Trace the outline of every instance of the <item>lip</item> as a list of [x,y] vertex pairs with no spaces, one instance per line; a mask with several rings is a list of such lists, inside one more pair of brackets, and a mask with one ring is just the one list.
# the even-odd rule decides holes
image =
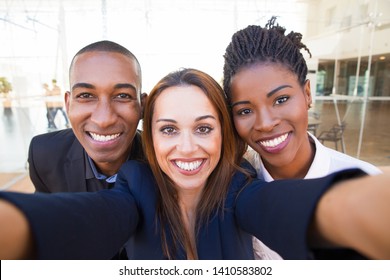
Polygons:
[[206,161],[206,159],[202,158],[182,159],[177,158],[175,159],[170,160],[174,168],[180,173],[184,175],[189,176],[194,175],[200,172]]
[[291,138],[291,132],[287,132],[289,133],[284,133],[270,137],[260,139],[256,141],[255,141],[259,147],[265,151],[269,153],[278,153],[285,148],[288,144]]
[[94,145],[98,145],[106,147],[107,146],[112,145],[118,142],[121,137],[123,133],[118,132],[114,133],[100,133],[89,131],[86,132],[87,137]]

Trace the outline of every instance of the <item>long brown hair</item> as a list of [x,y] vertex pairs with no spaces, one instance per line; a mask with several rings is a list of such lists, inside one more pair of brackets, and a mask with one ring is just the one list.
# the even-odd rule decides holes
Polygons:
[[[222,214],[224,203],[232,176],[235,170],[239,168],[237,163],[242,157],[243,152],[242,144],[238,137],[234,132],[227,103],[221,86],[209,75],[201,71],[193,69],[183,69],[173,72],[162,78],[152,90],[147,99],[144,111],[143,130],[142,138],[144,151],[158,186],[159,192],[156,221],[160,223],[162,243],[164,253],[168,259],[174,258],[177,251],[180,247],[186,248],[185,244],[190,244],[190,237],[183,225],[174,182],[161,170],[158,164],[154,148],[152,134],[152,121],[156,99],[158,98],[165,89],[175,86],[184,86],[191,85],[199,87],[208,98],[217,111],[222,130],[222,148],[220,160],[216,167],[209,177],[207,181],[199,202],[196,215],[197,219],[195,232],[202,224],[207,223],[211,215]],[[197,256],[196,250],[194,251],[192,256]],[[167,243],[171,238],[172,242]]]

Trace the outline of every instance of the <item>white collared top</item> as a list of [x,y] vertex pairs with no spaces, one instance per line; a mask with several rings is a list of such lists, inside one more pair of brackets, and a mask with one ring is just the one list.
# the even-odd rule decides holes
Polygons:
[[[308,134],[310,141],[314,143],[316,149],[314,159],[304,179],[319,178],[338,171],[351,168],[359,168],[368,174],[373,175],[382,173],[380,169],[369,163],[350,156],[327,147],[320,143],[318,139],[309,132]],[[253,166],[256,169],[258,178],[269,182],[274,180],[265,167],[258,153],[250,148],[246,153],[245,157]]]

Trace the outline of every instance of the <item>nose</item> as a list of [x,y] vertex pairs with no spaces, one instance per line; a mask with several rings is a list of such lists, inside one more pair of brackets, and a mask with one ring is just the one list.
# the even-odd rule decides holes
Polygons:
[[260,109],[256,114],[256,118],[254,126],[255,129],[259,131],[268,132],[272,131],[275,126],[279,123],[279,119],[277,115],[278,114],[273,113],[271,109],[265,108]]
[[99,100],[92,113],[91,117],[91,121],[97,125],[101,128],[105,128],[110,126],[114,124],[117,120],[117,113],[115,109],[114,104],[113,105],[107,97],[107,99],[103,99]]
[[177,150],[184,154],[189,154],[197,150],[198,145],[197,145],[195,136],[189,131],[182,131],[180,135],[180,137],[178,137],[178,142],[176,146]]

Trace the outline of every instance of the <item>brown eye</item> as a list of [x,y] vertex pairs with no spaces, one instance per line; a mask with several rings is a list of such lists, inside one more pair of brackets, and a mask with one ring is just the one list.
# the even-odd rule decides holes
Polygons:
[[93,97],[93,95],[89,93],[84,92],[84,93],[77,94],[76,98],[87,99]]
[[199,127],[198,127],[196,131],[198,132],[196,133],[203,134],[207,134],[209,133],[214,129],[209,126],[201,126]]
[[135,97],[131,94],[127,93],[120,93],[116,95],[116,98],[126,100],[134,100],[137,98]]
[[252,111],[249,109],[242,109],[238,111],[237,114],[240,115],[247,115],[251,113]]
[[164,134],[168,135],[172,135],[176,133],[176,129],[175,128],[170,126],[167,126],[160,129],[160,131]]
[[276,99],[275,104],[278,105],[285,103],[289,98],[290,97],[284,96],[282,97],[280,97]]

